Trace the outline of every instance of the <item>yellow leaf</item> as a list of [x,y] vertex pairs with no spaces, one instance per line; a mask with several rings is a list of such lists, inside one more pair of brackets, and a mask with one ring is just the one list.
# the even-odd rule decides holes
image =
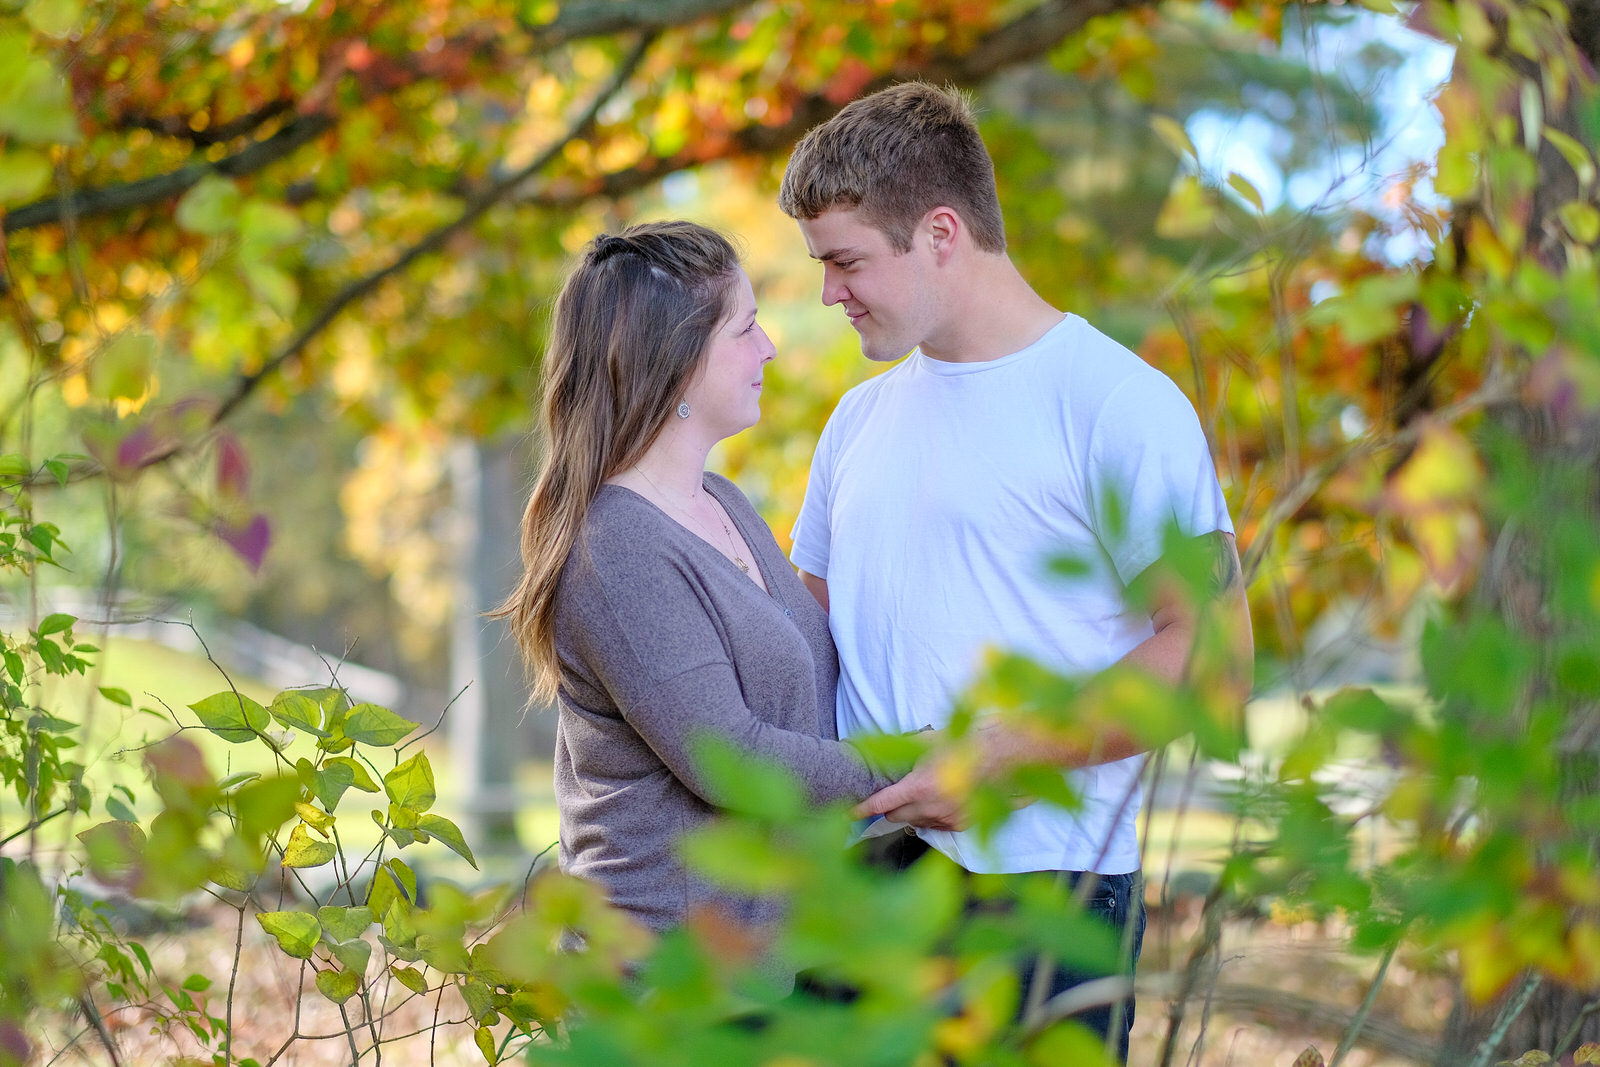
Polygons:
[[93,358],[86,371],[91,392],[102,400],[135,399],[143,395],[147,389],[158,346],[155,336],[140,329],[128,329],[117,335]]
[[1159,138],[1178,156],[1197,159],[1197,152],[1182,123],[1168,115],[1156,114],[1150,118],[1150,125]]
[[1292,1067],[1324,1067],[1325,1061],[1321,1053],[1313,1046],[1308,1046],[1295,1060]]
[[1582,1065],[1600,1065],[1600,1043],[1586,1043],[1578,1047],[1574,1055],[1574,1061],[1575,1067],[1582,1067]]
[[[1575,925],[1569,935],[1568,947],[1573,963],[1572,983],[1577,988],[1593,988],[1600,984],[1600,927],[1593,922],[1583,922]],[[1600,1046],[1594,1046],[1596,1050],[1595,1058],[1591,1062],[1600,1065]],[[1583,1059],[1575,1059],[1575,1064],[1585,1063]]]
[[1175,179],[1156,221],[1156,234],[1169,240],[1202,236],[1214,229],[1216,219],[1216,209],[1209,193],[1202,185],[1198,177],[1191,174],[1184,174]]
[[296,802],[294,808],[303,820],[326,838],[328,836],[325,830],[336,821],[336,817],[323,811],[311,804],[303,802]]
[[1483,538],[1481,524],[1475,513],[1466,511],[1448,511],[1425,514],[1412,519],[1410,526],[1412,537],[1420,549],[1431,579],[1446,593],[1455,590],[1476,565],[1483,552]]
[[1253,184],[1237,172],[1229,173],[1227,180],[1228,185],[1238,193],[1259,212],[1265,212],[1263,200],[1259,192]]
[[1462,969],[1463,985],[1470,999],[1477,1004],[1485,1003],[1504,990],[1520,969],[1521,965],[1494,925],[1486,922],[1480,928],[1466,936],[1458,946]]
[[333,843],[316,841],[310,837],[305,824],[301,823],[294,827],[288,844],[285,849],[281,866],[293,868],[306,868],[320,866],[333,858],[337,850]]
[[1407,512],[1426,510],[1439,504],[1468,502],[1474,498],[1483,481],[1483,467],[1471,443],[1461,434],[1449,426],[1434,423],[1425,428],[1415,450],[1391,481],[1391,492],[1400,510]]

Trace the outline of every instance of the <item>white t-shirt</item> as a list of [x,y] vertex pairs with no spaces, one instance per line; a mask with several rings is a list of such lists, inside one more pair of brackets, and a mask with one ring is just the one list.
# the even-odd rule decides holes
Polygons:
[[[846,393],[823,431],[811,468],[806,498],[793,531],[792,562],[829,583],[830,623],[842,664],[837,707],[840,736],[945,725],[954,699],[972,681],[987,647],[1022,652],[1067,674],[1088,674],[1108,667],[1154,632],[1147,614],[1127,609],[1124,586],[1158,558],[1169,525],[1191,536],[1232,528],[1203,433],[1191,404],[1171,380],[1072,314],[1029,347],[991,362],[949,364],[915,351],[898,366]],[[1066,773],[1085,805],[1074,813],[1040,802],[1016,811],[985,847],[972,832],[919,831],[925,840],[974,873],[1083,869],[1118,875],[1140,867],[1136,830],[1142,756]],[[1067,579],[1051,571],[1048,561],[1063,555],[1087,563],[1087,572]]]

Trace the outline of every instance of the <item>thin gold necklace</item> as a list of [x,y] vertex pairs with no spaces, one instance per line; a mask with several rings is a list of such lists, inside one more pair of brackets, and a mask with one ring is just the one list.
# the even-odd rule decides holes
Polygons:
[[[715,507],[716,517],[724,532],[731,554],[732,561],[747,575],[749,574],[749,564],[740,555],[730,529],[720,507]],[[643,477],[664,500],[678,508],[680,513],[693,520],[697,519],[688,509],[675,503],[672,498],[636,463],[633,469]]]

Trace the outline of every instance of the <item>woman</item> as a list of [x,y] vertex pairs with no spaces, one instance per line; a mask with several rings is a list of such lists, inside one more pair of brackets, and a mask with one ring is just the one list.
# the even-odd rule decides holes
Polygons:
[[776,918],[776,904],[718,892],[683,869],[675,854],[676,839],[711,816],[717,806],[691,755],[698,735],[715,735],[788,768],[818,801],[862,798],[890,783],[837,738],[834,717],[837,664],[825,614],[794,574],[759,515],[731,482],[704,469],[710,447],[758,421],[763,369],[775,350],[757,322],[753,290],[726,238],[693,223],[666,221],[599,237],[588,248],[557,299],[544,373],[545,461],[522,525],[523,580],[502,608],[535,675],[535,698],[558,701],[555,789],[560,812],[562,869],[602,883],[613,902],[653,929],[667,929],[708,906],[739,923],[759,926]]

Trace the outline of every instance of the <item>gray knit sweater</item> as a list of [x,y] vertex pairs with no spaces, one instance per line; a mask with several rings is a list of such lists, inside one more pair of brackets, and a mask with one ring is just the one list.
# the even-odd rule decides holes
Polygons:
[[715,806],[691,756],[692,740],[701,733],[717,735],[790,769],[816,801],[863,798],[891,781],[871,771],[854,750],[836,739],[835,698],[838,668],[825,614],[795,576],[762,519],[731,481],[708,473],[703,483],[735,521],[771,592],[764,592],[727,558],[641,496],[621,486],[604,485],[589,510],[582,538],[562,571],[555,598],[555,635],[561,670],[555,767],[562,869],[600,882],[613,902],[656,930],[677,925],[698,905],[715,905],[746,923],[761,924],[775,918],[779,904],[721,894],[684,870],[674,851],[676,839],[714,814]]

